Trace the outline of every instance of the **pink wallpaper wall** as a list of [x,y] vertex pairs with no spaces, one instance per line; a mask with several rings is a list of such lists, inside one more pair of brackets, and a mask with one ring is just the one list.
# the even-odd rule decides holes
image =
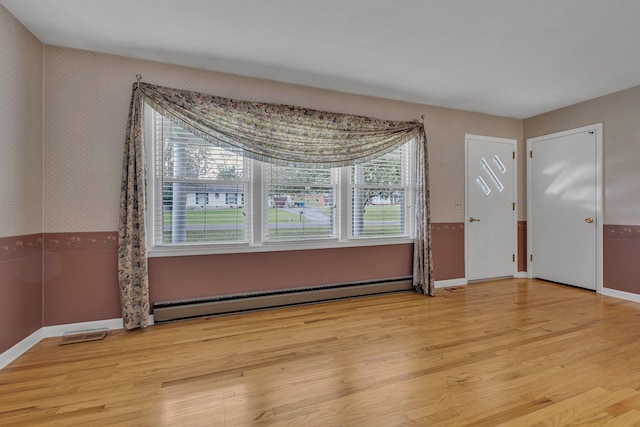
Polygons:
[[45,326],[115,318],[121,317],[120,304],[118,289],[117,260],[117,232],[95,232],[91,233],[45,233],[43,237],[44,259],[44,268],[42,285],[44,298],[43,313],[43,321]]
[[154,284],[151,290],[152,301],[164,301],[252,292],[261,292],[273,290],[357,282],[412,276],[412,244],[382,246],[279,252],[265,252],[238,254],[151,258],[149,266],[150,272],[149,281]]
[[0,238],[0,326],[0,354],[40,328],[42,324],[42,235],[38,234]]
[[[149,258],[150,297],[152,302],[177,300],[242,293],[386,279],[412,276],[412,244],[298,251]],[[120,317],[117,271],[117,232],[83,232],[79,233],[46,233],[38,239],[40,247],[44,249],[44,326]],[[434,225],[434,256],[436,281],[464,277],[464,254],[463,223]]]
[[620,225],[605,225],[603,232],[604,236],[603,243],[603,279],[605,287],[617,290],[636,294],[640,294],[640,285],[637,280],[640,278],[640,264],[636,261],[640,259],[640,226]]

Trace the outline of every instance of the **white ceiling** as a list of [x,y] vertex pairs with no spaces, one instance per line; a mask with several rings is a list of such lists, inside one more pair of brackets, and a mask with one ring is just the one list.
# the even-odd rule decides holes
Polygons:
[[77,48],[348,92],[518,118],[524,118],[640,84],[640,0],[227,0],[0,0],[2,4],[45,44]]

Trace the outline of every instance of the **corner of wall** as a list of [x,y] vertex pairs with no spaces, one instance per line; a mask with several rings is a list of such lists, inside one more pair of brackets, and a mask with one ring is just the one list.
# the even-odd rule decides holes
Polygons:
[[[41,106],[42,116],[41,131],[42,157],[41,168],[42,172],[41,181],[41,188],[44,190],[45,176],[45,158],[46,136],[45,132],[46,114],[45,104],[46,90],[46,60],[47,46],[42,43],[42,80],[41,84],[42,88],[42,102]],[[45,267],[44,244],[42,246],[41,261],[41,325],[44,326],[45,316],[45,291],[44,287],[45,279]],[[41,198],[41,235],[43,243],[44,243],[45,221],[45,211],[46,211],[44,191],[42,191]]]
[[3,203],[0,207],[0,216],[4,221],[0,221],[0,239],[3,249],[0,255],[0,312],[3,328],[0,334],[0,352],[29,336],[43,326],[42,308],[43,274],[43,249],[42,242],[44,206],[43,152],[44,146],[44,44],[4,7],[0,4],[0,49],[2,53],[2,78],[0,82],[0,102],[3,113],[0,122],[2,133],[0,137],[3,154],[0,158],[0,189],[3,195]]

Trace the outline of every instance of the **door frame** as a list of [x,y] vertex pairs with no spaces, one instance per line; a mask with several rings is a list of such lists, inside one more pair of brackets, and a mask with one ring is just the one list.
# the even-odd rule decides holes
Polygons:
[[518,178],[517,166],[518,152],[518,145],[516,139],[494,137],[472,134],[465,134],[465,181],[464,222],[464,240],[465,280],[468,280],[469,274],[469,264],[470,254],[469,247],[470,233],[467,224],[467,219],[470,215],[469,210],[469,190],[468,186],[469,172],[469,145],[472,140],[479,140],[485,142],[490,142],[510,144],[514,153],[513,166],[513,202],[517,208],[513,210],[513,236],[512,249],[516,259],[513,263],[513,277],[517,277],[518,261],[518,244],[517,222]]
[[[603,215],[603,123],[596,123],[590,125],[527,139],[526,144],[526,152],[531,153],[534,143],[546,140],[584,132],[595,132],[596,152],[596,253],[596,293],[601,294],[603,287],[603,224],[604,220]],[[528,220],[532,218],[533,203],[531,191],[527,191],[527,255],[527,278],[534,278],[533,264],[531,260],[532,249],[534,230],[533,223]],[[532,189],[532,158],[529,153],[527,156],[527,190]]]

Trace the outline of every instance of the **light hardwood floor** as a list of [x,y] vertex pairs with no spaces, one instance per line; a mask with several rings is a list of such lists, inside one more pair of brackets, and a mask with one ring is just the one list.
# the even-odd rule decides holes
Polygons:
[[158,325],[135,332],[115,331],[103,341],[58,346],[59,339],[44,340],[0,373],[0,425],[180,425],[231,426],[262,425],[305,426],[435,426],[557,425],[620,426],[640,425],[640,305],[561,285],[521,279],[472,284],[458,293],[440,289],[435,299],[410,292]]

